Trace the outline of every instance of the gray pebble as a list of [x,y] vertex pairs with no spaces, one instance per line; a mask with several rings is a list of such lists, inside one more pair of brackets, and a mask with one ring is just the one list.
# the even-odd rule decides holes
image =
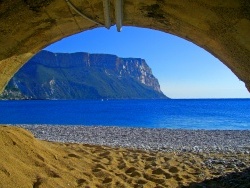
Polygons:
[[37,138],[44,140],[61,142],[82,143],[115,147],[126,147],[138,149],[150,150],[167,151],[205,153],[215,152],[226,153],[250,153],[250,131],[248,130],[240,131],[242,130],[193,130],[171,129],[136,128],[126,127],[128,128],[109,126],[73,126],[51,125],[15,125],[30,130]]

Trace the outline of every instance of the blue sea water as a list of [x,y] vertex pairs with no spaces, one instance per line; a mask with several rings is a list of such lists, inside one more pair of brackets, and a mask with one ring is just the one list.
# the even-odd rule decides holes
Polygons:
[[0,101],[0,124],[45,124],[76,125],[93,125],[112,126],[135,127],[160,128],[183,129],[199,129],[212,130],[216,129],[223,130],[250,130],[250,99],[191,99],[187,100],[181,99],[176,100],[95,100],[36,100],[14,101]]

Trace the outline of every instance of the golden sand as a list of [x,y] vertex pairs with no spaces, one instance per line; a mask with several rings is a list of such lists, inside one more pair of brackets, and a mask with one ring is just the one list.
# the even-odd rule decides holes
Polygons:
[[[211,158],[222,158],[229,159],[233,157],[232,154],[206,154],[184,153],[179,154],[175,153],[144,151],[121,148],[115,148],[82,144],[73,144],[49,142],[36,139],[31,133],[21,128],[4,126],[0,126],[0,187],[3,188],[31,187],[35,188],[62,187],[70,187],[68,188],[79,187],[91,188],[100,187],[114,188],[125,187],[142,187],[146,188],[157,187],[179,187],[192,185],[196,182],[202,182],[206,179],[211,179],[220,176],[214,168],[207,167],[204,162]],[[249,162],[249,154],[238,154],[237,158]],[[228,173],[232,172],[233,168],[227,167],[223,173]]]

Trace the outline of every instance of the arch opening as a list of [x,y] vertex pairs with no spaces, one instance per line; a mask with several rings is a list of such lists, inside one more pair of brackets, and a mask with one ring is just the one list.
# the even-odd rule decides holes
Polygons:
[[[73,53],[82,52],[90,54],[109,54],[114,55],[120,58],[139,58],[144,60],[152,70],[154,76],[158,79],[162,92],[168,97],[173,99],[184,98],[249,98],[249,94],[242,84],[227,67],[216,58],[206,51],[198,46],[184,39],[167,33],[145,28],[131,27],[125,26],[122,33],[116,32],[116,28],[112,26],[110,30],[103,28],[98,28],[80,33],[63,39],[50,45],[43,49],[55,53]],[[49,99],[50,96],[45,97],[46,94],[36,95],[36,90],[45,93],[46,87],[44,89],[38,84],[49,85],[48,80],[45,84],[34,83],[36,87],[32,89],[23,89],[22,93],[29,90],[35,90],[23,98],[35,98],[39,96],[43,99]],[[9,89],[5,90],[2,96],[6,96],[10,93],[13,93],[11,89],[15,85],[25,85],[21,77],[17,76],[14,81],[12,80],[8,86]],[[53,77],[49,80],[59,79]],[[18,84],[18,78],[22,81]],[[31,76],[30,80],[35,80]],[[18,98],[20,93],[16,93]],[[60,98],[58,94],[55,98]],[[102,97],[109,98],[107,95]],[[28,73],[21,73],[25,75]],[[15,98],[15,95],[11,96]]]
[[[179,36],[194,43],[208,51],[218,58],[228,67],[232,70],[237,77],[245,83],[249,91],[250,87],[250,52],[250,44],[248,34],[250,27],[249,14],[250,6],[248,1],[231,1],[226,3],[223,1],[204,1],[201,3],[200,1],[184,2],[151,1],[143,2],[126,1],[123,6],[124,16],[123,25],[150,28]],[[84,19],[78,15],[68,6],[67,2],[56,0],[58,1],[40,1],[36,2],[30,1],[1,2],[1,10],[4,16],[1,16],[0,21],[2,24],[1,34],[0,63],[1,67],[0,74],[1,76],[0,87],[1,92],[11,77],[26,61],[40,50],[46,46],[67,36],[98,27],[96,24]],[[93,18],[104,23],[102,2],[97,0],[86,3],[73,0],[72,2],[83,12]],[[114,15],[111,13],[111,19],[113,25],[114,23]],[[111,2],[111,10],[114,2]]]

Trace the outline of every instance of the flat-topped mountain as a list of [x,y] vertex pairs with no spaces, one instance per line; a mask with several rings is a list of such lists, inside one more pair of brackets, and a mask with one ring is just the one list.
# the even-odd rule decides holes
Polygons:
[[15,74],[6,87],[2,95],[2,99],[151,99],[168,98],[161,92],[159,82],[154,76],[150,68],[143,59],[137,58],[120,58],[114,55],[102,54],[91,54],[83,52],[73,53],[54,53],[43,50],[32,58]]

